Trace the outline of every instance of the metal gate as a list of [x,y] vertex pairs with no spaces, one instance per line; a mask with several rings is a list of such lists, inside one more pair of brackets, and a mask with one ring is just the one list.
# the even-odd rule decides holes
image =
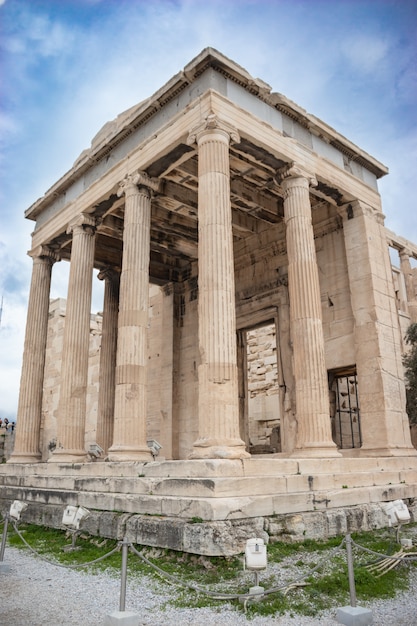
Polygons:
[[334,375],[330,390],[333,394],[333,401],[334,405],[333,414],[333,434],[334,440],[338,447],[342,449],[355,448],[360,448],[362,444],[357,378],[356,373],[349,375]]

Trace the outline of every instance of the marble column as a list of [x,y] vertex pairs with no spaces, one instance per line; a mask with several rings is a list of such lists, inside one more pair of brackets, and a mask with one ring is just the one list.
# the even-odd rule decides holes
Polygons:
[[81,462],[86,460],[85,439],[85,427],[90,328],[92,288],[92,275],[94,263],[95,237],[96,220],[91,214],[81,214],[68,226],[68,233],[72,233],[72,247],[62,354],[61,381],[57,425],[57,445],[48,462]]
[[405,248],[399,250],[399,254],[401,270],[404,277],[406,292],[408,313],[410,314],[410,323],[417,323],[417,294],[414,286],[413,273],[410,262],[410,258],[411,252]]
[[409,424],[405,408],[406,403],[402,361],[401,336],[389,254],[384,226],[384,217],[381,210],[356,200],[346,207],[341,208],[339,212],[343,220],[343,229],[354,323],[354,340],[360,407],[362,442],[361,452],[367,456],[396,456],[417,454],[411,443]]
[[123,253],[119,304],[114,425],[113,443],[109,451],[109,460],[114,461],[152,461],[152,456],[147,443],[146,429],[147,409],[147,374],[148,358],[147,335],[149,308],[149,273],[150,251],[151,201],[152,192],[158,189],[160,181],[149,178],[145,172],[137,172],[126,177],[120,186],[119,196],[125,194],[125,207],[123,241]]
[[98,278],[105,281],[104,292],[103,319],[99,371],[98,411],[97,416],[96,443],[103,449],[105,457],[113,439],[113,425],[115,398],[115,376],[117,341],[118,310],[119,302],[120,272],[108,268],[98,273]]
[[14,450],[8,462],[13,463],[29,463],[39,461],[41,457],[40,448],[40,431],[42,408],[45,357],[47,338],[51,273],[53,264],[57,259],[56,255],[49,247],[42,246],[29,253],[33,260],[33,266],[29,298],[25,339],[17,418]]
[[297,429],[296,444],[293,455],[298,456],[324,457],[340,455],[332,438],[329,411],[329,398],[322,321],[319,279],[317,266],[309,191],[310,184],[317,184],[314,178],[298,166],[292,164],[280,172],[281,184],[284,194],[284,212],[288,261],[288,286],[290,306],[290,318],[294,373]]
[[216,116],[210,114],[204,123],[190,134],[189,143],[198,142],[198,227],[199,231],[198,258],[198,274],[199,296],[198,304],[199,326],[199,344],[200,362],[198,368],[198,413],[199,435],[193,446],[192,458],[242,458],[249,457],[239,433],[239,411],[234,267],[232,221],[230,194],[229,140],[239,141],[237,131],[218,120]]

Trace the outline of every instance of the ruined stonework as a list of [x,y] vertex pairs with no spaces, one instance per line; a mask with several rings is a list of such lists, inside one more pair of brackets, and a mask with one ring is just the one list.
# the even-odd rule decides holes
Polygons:
[[[25,212],[35,223],[30,253],[33,263],[14,452],[5,467],[0,467],[4,501],[21,496],[51,519],[65,502],[95,509],[97,529],[110,511],[129,518],[139,540],[190,551],[217,553],[210,536],[227,535],[238,552],[249,532],[265,533],[265,538],[292,535],[273,521],[299,528],[309,519],[315,528],[323,525],[323,535],[358,525],[383,524],[379,504],[399,497],[411,502],[417,495],[417,460],[406,413],[402,360],[405,329],[417,320],[416,245],[385,229],[378,180],[389,172],[384,165],[326,124],[214,49],[208,47],[151,97],[124,112],[103,127],[65,175]],[[49,326],[50,282],[55,263],[70,262],[64,321],[55,303],[56,327]],[[102,316],[91,317],[92,277],[95,269],[104,286]],[[361,507],[355,519],[349,512],[351,507]],[[392,269],[390,250],[398,257]],[[192,519],[201,519],[202,526],[189,524]]]
[[248,367],[247,371],[248,389],[248,416],[250,449],[252,453],[281,452],[280,433],[280,412],[279,389],[275,325],[268,324],[247,332],[247,355]]

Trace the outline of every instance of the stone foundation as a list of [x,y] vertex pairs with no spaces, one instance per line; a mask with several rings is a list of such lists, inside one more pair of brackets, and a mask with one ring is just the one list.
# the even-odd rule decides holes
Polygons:
[[206,555],[229,555],[241,553],[249,537],[260,536],[266,541],[301,541],[308,538],[319,539],[387,526],[388,520],[381,507],[382,502],[403,499],[408,505],[414,521],[417,516],[417,459],[413,457],[392,457],[383,459],[351,458],[320,460],[321,459],[263,458],[229,461],[223,460],[138,463],[114,463],[96,462],[80,464],[18,464],[0,468],[1,497],[0,506],[4,513],[14,499],[25,500],[29,505],[22,517],[23,521],[57,528],[61,527],[62,513],[67,504],[84,506],[92,513],[83,522],[82,528],[93,535],[120,539],[125,536],[134,543]]

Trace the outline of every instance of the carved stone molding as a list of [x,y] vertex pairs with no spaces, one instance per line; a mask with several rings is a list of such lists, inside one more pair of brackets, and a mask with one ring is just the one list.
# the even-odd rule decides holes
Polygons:
[[119,188],[117,193],[118,197],[125,195],[130,192],[137,192],[139,188],[145,188],[148,192],[150,194],[159,190],[160,186],[160,180],[156,178],[152,178],[144,171],[138,171],[127,175],[119,184]]
[[239,143],[240,141],[240,136],[236,128],[220,119],[215,113],[210,113],[205,120],[191,131],[187,139],[187,144],[192,145],[199,142],[200,138],[205,134],[211,131],[220,131],[228,136],[230,142]]

